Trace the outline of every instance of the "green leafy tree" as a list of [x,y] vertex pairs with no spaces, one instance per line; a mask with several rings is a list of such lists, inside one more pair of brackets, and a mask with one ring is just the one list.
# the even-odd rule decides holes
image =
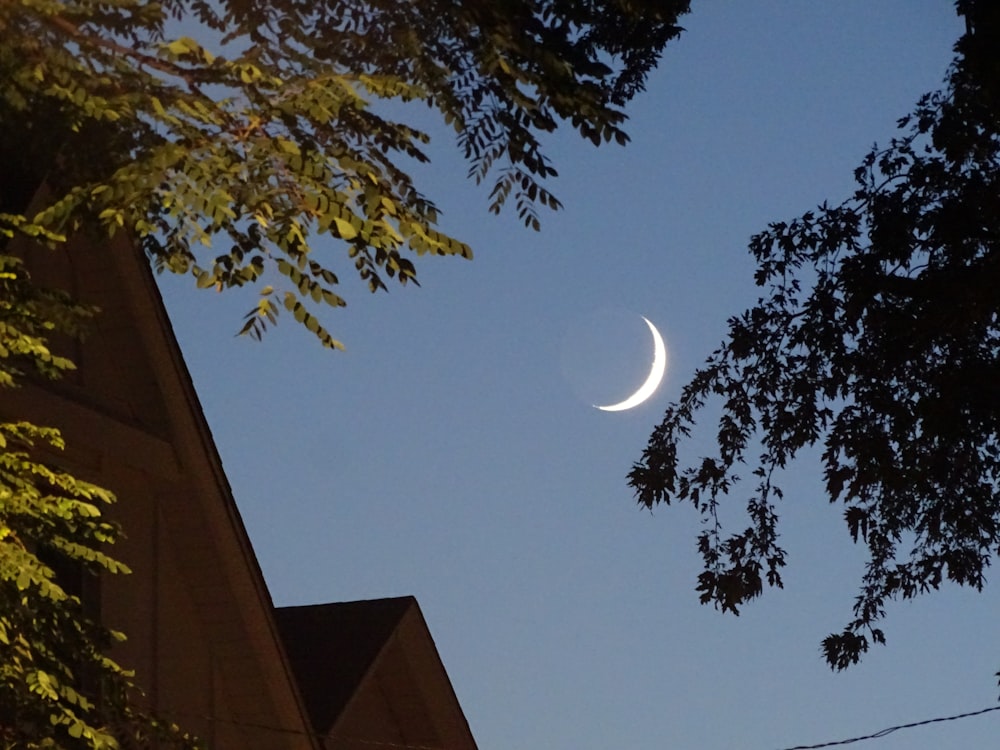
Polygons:
[[[170,724],[162,724],[136,710],[125,697],[135,691],[128,672],[106,655],[106,647],[123,636],[90,617],[82,597],[55,570],[73,571],[81,577],[128,573],[128,569],[105,550],[118,537],[118,528],[103,518],[102,508],[115,501],[112,493],[51,466],[64,444],[58,430],[18,421],[0,423],[0,744],[6,748],[76,747],[97,750],[117,748],[121,740],[159,739],[189,745],[191,741]],[[76,335],[95,311],[75,304],[65,293],[36,288],[18,259],[0,255],[0,388],[14,388],[23,377],[57,378],[74,365],[53,352],[48,342],[53,334]]]
[[[880,624],[889,601],[936,590],[946,581],[982,589],[990,562],[1000,549],[1000,231],[1000,5],[983,0],[956,3],[968,23],[942,90],[922,98],[913,113],[899,122],[900,134],[887,147],[873,150],[856,171],[857,191],[840,205],[824,205],[790,222],[777,222],[751,240],[750,249],[757,262],[756,283],[765,290],[755,306],[730,320],[728,335],[669,408],[628,478],[641,506],[689,501],[707,522],[697,541],[704,565],[698,580],[701,601],[733,613],[769,586],[781,586],[786,556],[778,541],[780,471],[807,447],[820,446],[828,501],[842,503],[849,537],[866,548],[867,564],[849,623],[823,641],[824,658],[837,670],[856,662],[872,643],[886,642]],[[746,507],[749,525],[737,533],[725,533],[719,521],[720,506],[735,486],[743,463],[756,479]],[[703,407],[710,402],[720,405],[716,453],[689,462],[680,456]]]
[[[440,230],[438,210],[412,180],[407,168],[424,161],[428,135],[407,124],[405,103],[428,106],[453,127],[472,180],[489,183],[489,209],[495,213],[511,202],[524,225],[539,229],[538,209],[560,206],[547,184],[557,171],[543,153],[540,139],[564,122],[595,144],[625,141],[623,105],[639,91],[689,3],[679,0],[277,0],[270,2],[184,0],[0,0],[0,378],[0,386],[13,387],[21,377],[57,376],[73,366],[48,348],[51,333],[76,334],[80,319],[94,314],[62,294],[36,289],[8,247],[26,241],[58,246],[71,234],[87,232],[95,242],[121,231],[140,244],[157,270],[192,274],[200,288],[257,287],[258,297],[240,331],[259,339],[284,310],[330,348],[342,347],[317,317],[320,308],[345,305],[339,286],[344,265],[374,292],[417,280],[412,254],[472,256],[468,245]],[[88,618],[80,597],[62,588],[49,560],[58,559],[96,575],[125,572],[105,548],[118,534],[102,513],[113,495],[49,466],[62,441],[57,431],[23,422],[0,424],[0,740],[9,747],[115,748],[120,740],[156,736],[183,744],[190,740],[132,707],[128,674],[104,655],[115,634]]]
[[[475,181],[491,179],[490,208],[496,212],[511,199],[522,222],[538,229],[537,207],[558,208],[559,202],[544,184],[557,172],[542,152],[539,138],[565,121],[594,143],[627,140],[621,106],[639,90],[667,41],[681,32],[675,21],[689,3],[652,0],[493,0],[489,2],[350,0],[209,3],[199,0],[94,2],[90,0],[11,0],[0,5],[0,140],[16,199],[45,179],[53,196],[38,211],[1,220],[13,232],[46,230],[50,237],[97,226],[110,233],[125,230],[139,241],[158,269],[193,273],[200,287],[230,288],[260,282],[260,300],[248,315],[242,331],[258,337],[284,308],[329,347],[341,346],[314,315],[314,305],[341,306],[340,267],[329,248],[345,248],[350,265],[372,292],[386,288],[386,278],[405,284],[416,279],[413,261],[404,253],[471,256],[470,246],[438,230],[438,209],[416,188],[405,166],[424,161],[428,136],[392,116],[386,101],[420,102],[435,109],[454,129]],[[326,234],[340,242],[316,245]]]

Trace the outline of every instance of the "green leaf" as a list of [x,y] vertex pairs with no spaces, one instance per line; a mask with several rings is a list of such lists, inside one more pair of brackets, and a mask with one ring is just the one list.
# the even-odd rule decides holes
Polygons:
[[301,155],[301,150],[297,144],[285,138],[276,138],[275,140],[280,150],[287,154],[296,155]]
[[336,216],[333,220],[335,226],[340,237],[345,240],[354,240],[358,235],[358,230],[350,223]]

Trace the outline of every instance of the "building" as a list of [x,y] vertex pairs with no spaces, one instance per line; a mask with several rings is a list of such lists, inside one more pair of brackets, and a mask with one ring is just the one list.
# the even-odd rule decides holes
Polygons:
[[0,394],[0,414],[60,428],[68,450],[59,460],[68,471],[115,491],[119,500],[112,513],[127,533],[113,553],[133,570],[132,575],[107,577],[93,593],[105,623],[129,635],[114,656],[132,670],[151,707],[219,749],[278,750],[409,748],[452,750],[475,750],[475,742],[415,599],[404,598],[274,609],[146,259],[121,237],[103,246],[75,239],[59,250],[8,248],[27,257],[36,283],[68,290],[80,301],[99,305],[102,312],[85,343],[69,342],[78,370],[62,381]]

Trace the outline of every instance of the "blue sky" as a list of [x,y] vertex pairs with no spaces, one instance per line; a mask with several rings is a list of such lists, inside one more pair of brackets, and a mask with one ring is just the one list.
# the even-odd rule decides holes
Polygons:
[[[348,351],[331,354],[286,319],[261,345],[233,335],[254,298],[197,292],[189,279],[162,279],[169,310],[274,600],[282,605],[414,594],[420,603],[481,750],[772,749],[846,738],[906,722],[982,708],[997,700],[996,593],[955,590],[892,606],[887,623],[888,644],[845,673],[831,673],[819,657],[820,640],[846,623],[863,559],[821,493],[816,462],[806,456],[785,478],[783,541],[791,556],[784,591],[772,591],[736,619],[697,604],[696,515],[687,507],[638,510],[624,479],[665,406],[723,336],[726,318],[757,299],[746,241],[769,223],[848,196],[854,168],[874,141],[884,142],[920,94],[939,85],[962,26],[946,0],[847,0],[837,3],[747,0],[728,4],[697,2],[644,94],[630,106],[630,146],[595,148],[567,131],[550,139],[549,152],[561,174],[552,186],[566,210],[544,216],[541,234],[522,228],[513,215],[488,215],[486,190],[474,188],[446,130],[434,130],[433,165],[419,170],[422,187],[444,209],[443,228],[473,245],[475,260],[417,259],[421,285],[373,296],[351,278],[346,254],[330,242],[349,306],[324,320]],[[1000,712],[896,733],[864,744],[880,750],[995,747]],[[605,414],[589,404],[623,397],[644,378],[649,366],[649,336],[640,315],[655,323],[668,343],[668,376],[652,400],[630,412]],[[737,489],[729,517],[737,524],[745,496]]]

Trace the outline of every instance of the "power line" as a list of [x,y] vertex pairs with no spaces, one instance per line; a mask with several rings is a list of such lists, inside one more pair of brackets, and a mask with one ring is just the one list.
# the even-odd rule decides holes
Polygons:
[[901,729],[907,729],[941,722],[952,721],[980,715],[990,712],[1000,710],[1000,706],[994,706],[975,711],[949,716],[930,719],[886,728],[872,734],[841,740],[824,742],[819,744],[801,745],[781,749],[785,750],[816,750],[836,746],[845,745],[882,737]]

